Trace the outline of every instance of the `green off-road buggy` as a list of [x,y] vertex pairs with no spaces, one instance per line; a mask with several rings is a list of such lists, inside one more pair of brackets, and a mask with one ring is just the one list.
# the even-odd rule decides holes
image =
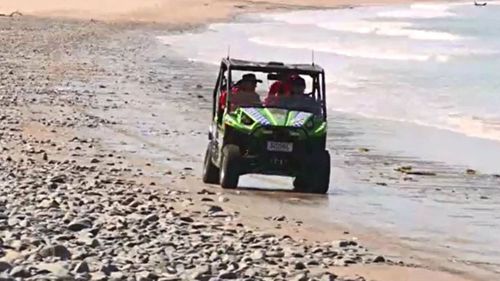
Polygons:
[[[209,141],[204,161],[203,182],[213,184],[219,184],[224,188],[236,188],[241,174],[256,174],[277,175],[294,177],[294,191],[325,194],[328,190],[330,175],[330,153],[325,149],[326,137],[326,110],[324,69],[317,65],[292,64],[253,62],[226,58],[222,60],[213,95],[212,122],[209,132]],[[308,80],[308,88],[301,98],[288,101],[284,98],[280,103],[270,106],[261,103],[231,107],[232,91],[234,84],[232,78],[235,73],[253,73],[260,77],[264,76],[269,81],[278,80],[282,74],[292,72]],[[224,104],[220,104],[220,95],[227,92]]]

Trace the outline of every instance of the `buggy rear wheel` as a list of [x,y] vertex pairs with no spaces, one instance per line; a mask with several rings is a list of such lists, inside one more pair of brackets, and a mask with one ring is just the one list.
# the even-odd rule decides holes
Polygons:
[[220,183],[222,188],[229,189],[233,189],[237,187],[239,179],[240,173],[239,169],[240,167],[240,162],[241,156],[239,147],[237,145],[229,144],[223,147],[222,154],[222,160],[220,172]]
[[204,162],[202,177],[203,182],[209,184],[219,184],[220,180],[219,176],[220,174],[220,169],[216,166],[213,164],[212,157],[212,143],[211,141],[208,145],[205,155]]

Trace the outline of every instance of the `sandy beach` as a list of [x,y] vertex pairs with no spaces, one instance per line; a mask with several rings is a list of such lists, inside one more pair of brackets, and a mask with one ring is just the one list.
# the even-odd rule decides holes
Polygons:
[[373,0],[359,1],[337,0],[324,0],[302,1],[297,0],[241,1],[215,0],[129,0],[125,1],[115,0],[103,0],[75,1],[53,0],[42,1],[26,0],[11,1],[7,0],[0,0],[0,13],[8,14],[17,11],[27,15],[46,17],[59,17],[88,20],[92,19],[113,22],[157,22],[176,26],[197,25],[217,21],[225,20],[238,14],[250,12],[282,9],[335,8],[346,6],[377,4],[400,3],[404,1],[392,0],[377,1]]
[[[373,280],[438,281],[493,280],[494,274],[468,265],[451,262],[446,252],[428,250],[417,244],[401,241],[390,234],[353,224],[328,220],[328,197],[278,192],[245,189],[230,191],[202,184],[200,178],[201,163],[206,143],[206,124],[200,121],[209,118],[210,92],[215,74],[213,66],[191,62],[171,54],[156,38],[170,31],[174,32],[215,21],[226,21],[241,13],[282,9],[328,8],[381,3],[373,1],[225,1],[221,0],[189,1],[124,1],[0,0],[0,53],[0,280],[164,280]],[[382,170],[380,156],[369,156],[357,146],[339,145],[339,153],[359,156],[348,165],[365,175]],[[333,126],[347,135],[346,122]],[[393,161],[391,170],[401,163],[384,157],[383,162]],[[433,169],[439,166],[427,163],[413,163]],[[456,171],[450,170],[450,176],[442,181],[456,177]],[[388,181],[382,176],[371,181]],[[143,22],[134,26],[122,23]]]

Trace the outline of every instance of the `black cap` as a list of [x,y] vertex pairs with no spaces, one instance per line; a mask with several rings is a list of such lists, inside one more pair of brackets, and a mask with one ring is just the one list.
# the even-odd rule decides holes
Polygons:
[[262,83],[262,80],[256,78],[256,75],[252,73],[248,73],[243,75],[241,80],[240,80],[235,84],[239,84],[243,82],[249,82]]

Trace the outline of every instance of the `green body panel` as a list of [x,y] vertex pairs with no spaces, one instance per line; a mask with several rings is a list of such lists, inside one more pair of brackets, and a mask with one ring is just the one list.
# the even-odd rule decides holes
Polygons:
[[257,138],[265,131],[257,129],[264,127],[285,127],[296,130],[300,135],[300,138],[325,136],[326,132],[326,122],[320,117],[308,112],[297,111],[278,108],[245,107],[247,108],[239,108],[233,112],[224,114],[223,121],[225,125],[229,126],[238,131],[249,134],[253,133]]

